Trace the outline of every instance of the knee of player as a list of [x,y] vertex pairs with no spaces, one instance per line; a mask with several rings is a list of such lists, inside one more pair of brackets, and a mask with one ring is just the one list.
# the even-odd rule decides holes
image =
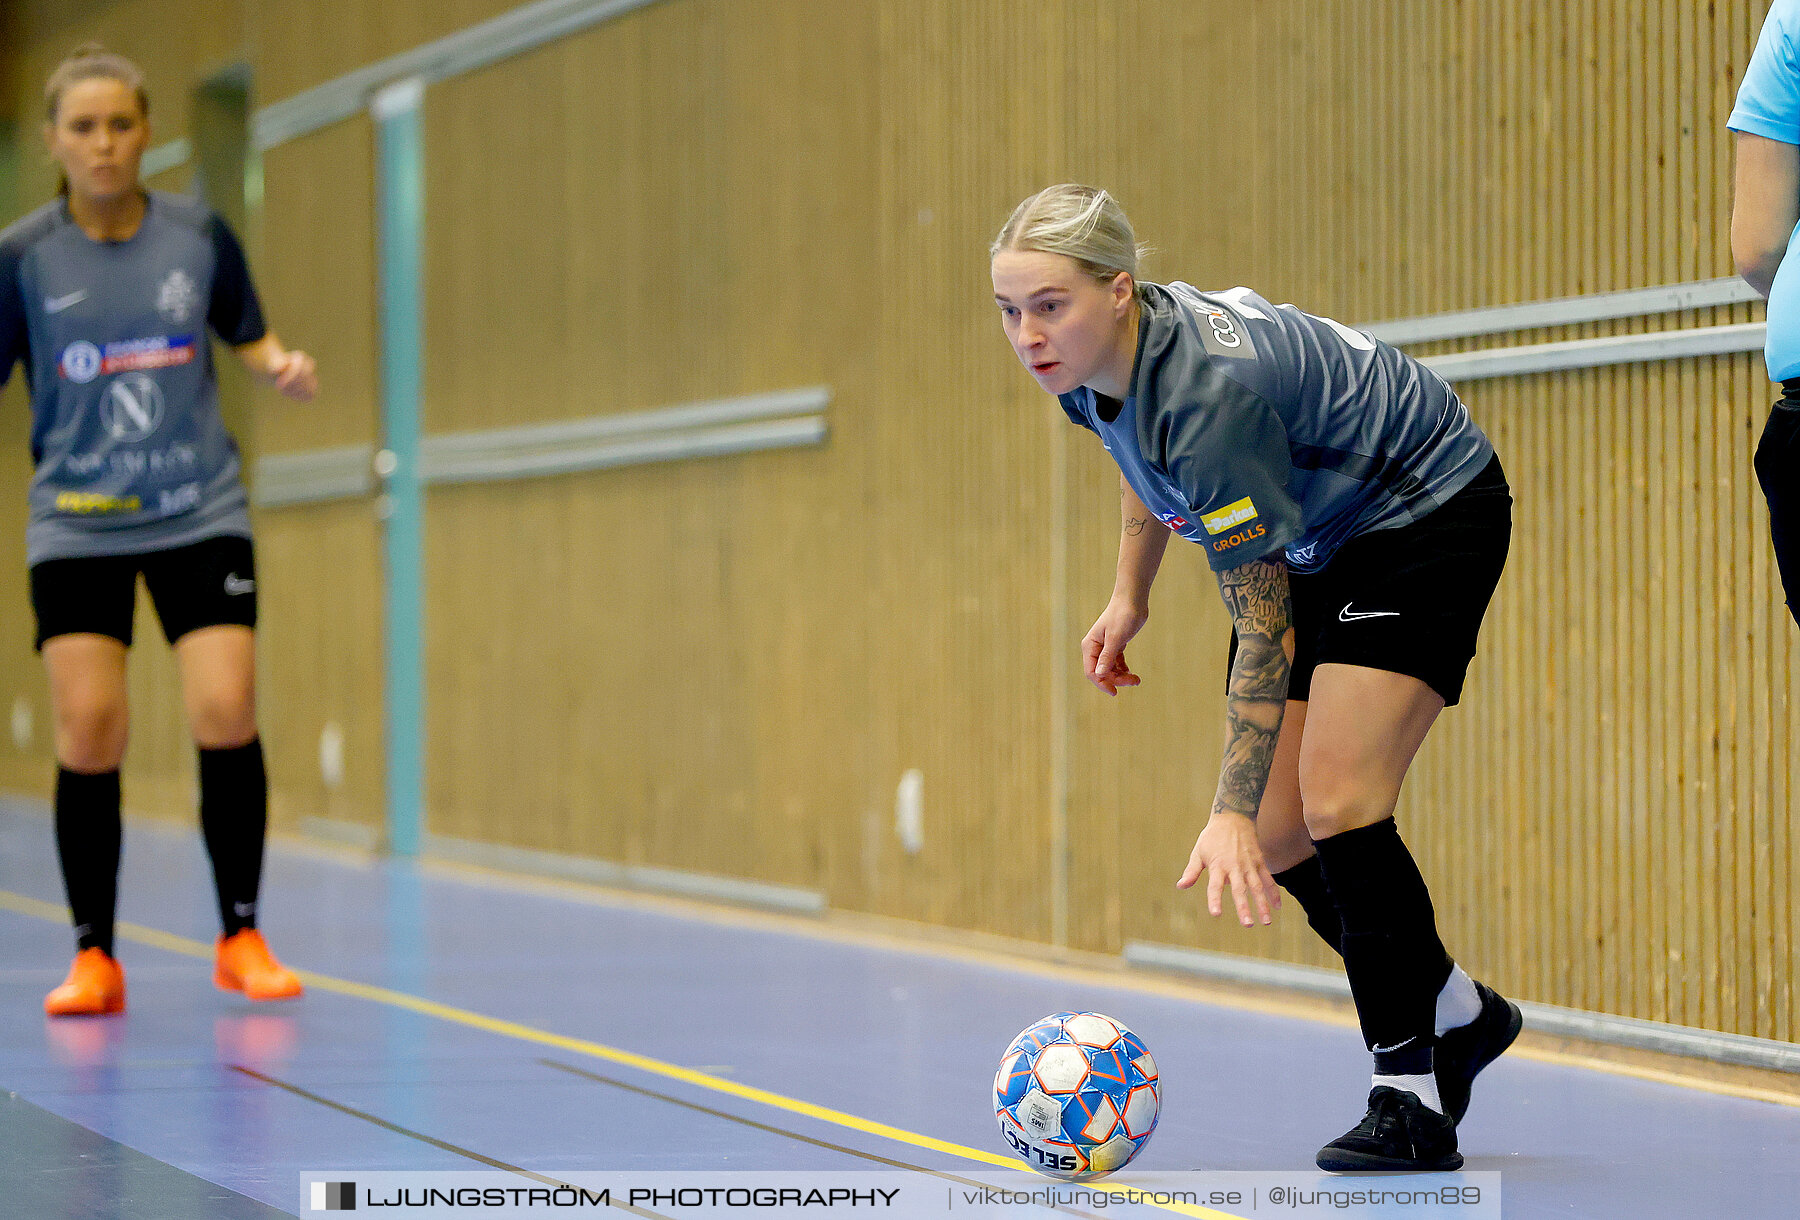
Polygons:
[[1266,866],[1272,874],[1279,874],[1302,863],[1313,855],[1314,851],[1310,830],[1299,833],[1267,837],[1259,836],[1259,844],[1263,852]]
[[257,735],[254,701],[250,694],[233,692],[213,692],[195,699],[190,706],[191,729],[197,743],[206,748],[223,748],[246,744]]
[[1356,775],[1332,774],[1329,768],[1315,768],[1312,775],[1303,774],[1301,782],[1304,821],[1310,838],[1316,841],[1378,822],[1392,814],[1398,794],[1387,784]]
[[96,699],[74,701],[57,709],[57,751],[61,765],[80,772],[97,772],[116,768],[121,760],[124,748],[127,723],[126,707],[122,701]]

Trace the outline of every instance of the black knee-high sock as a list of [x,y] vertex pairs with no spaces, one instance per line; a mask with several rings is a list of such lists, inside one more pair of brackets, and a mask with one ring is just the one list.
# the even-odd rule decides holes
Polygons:
[[226,937],[256,925],[256,911],[267,823],[267,781],[260,738],[240,747],[199,750],[200,812],[203,834],[213,867],[223,930]]
[[1300,903],[1310,925],[1326,944],[1341,955],[1342,922],[1325,881],[1317,853],[1300,864],[1273,875],[1274,880]]
[[67,898],[75,927],[78,951],[98,947],[111,956],[113,951],[117,882],[121,853],[121,792],[119,771],[86,774],[58,768],[54,802],[56,838]]
[[1315,842],[1324,877],[1343,924],[1342,953],[1366,1044],[1375,1054],[1375,1071],[1382,1075],[1413,1075],[1431,1072],[1436,1000],[1453,966],[1435,928],[1435,917],[1427,887],[1392,818]]

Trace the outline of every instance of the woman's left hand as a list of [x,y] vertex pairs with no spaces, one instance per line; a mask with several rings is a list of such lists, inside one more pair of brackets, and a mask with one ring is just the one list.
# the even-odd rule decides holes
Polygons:
[[269,369],[276,390],[288,398],[303,402],[310,402],[317,393],[318,383],[314,358],[302,351],[289,350],[276,357]]
[[1272,909],[1280,905],[1279,889],[1264,861],[1253,820],[1239,813],[1215,811],[1201,832],[1177,888],[1188,889],[1195,885],[1203,871],[1208,872],[1207,903],[1209,913],[1216,918],[1222,914],[1222,890],[1229,883],[1241,925],[1253,927],[1250,900],[1253,896],[1263,925],[1272,923]]

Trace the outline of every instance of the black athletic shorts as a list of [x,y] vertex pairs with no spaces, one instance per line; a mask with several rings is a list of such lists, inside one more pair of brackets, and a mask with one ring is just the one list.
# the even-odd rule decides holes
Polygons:
[[[1512,497],[1497,455],[1476,478],[1425,517],[1413,523],[1356,536],[1344,544],[1321,572],[1289,574],[1297,641],[1287,698],[1305,702],[1316,665],[1329,662],[1362,666],[1417,677],[1442,696],[1447,706],[1458,703],[1469,662],[1474,657],[1480,625],[1504,566],[1510,538]],[[1235,658],[1238,640],[1233,632],[1230,657]]]
[[1770,533],[1789,611],[1800,622],[1800,378],[1783,381],[1784,396],[1775,403],[1754,454],[1754,468],[1768,504]]
[[128,646],[132,643],[137,576],[141,572],[166,638],[171,644],[196,628],[229,624],[255,627],[257,615],[254,551],[250,538],[231,535],[208,538],[187,546],[142,554],[52,559],[30,567],[31,600],[37,623],[36,646],[40,651],[45,640],[61,634],[91,633],[114,637]]

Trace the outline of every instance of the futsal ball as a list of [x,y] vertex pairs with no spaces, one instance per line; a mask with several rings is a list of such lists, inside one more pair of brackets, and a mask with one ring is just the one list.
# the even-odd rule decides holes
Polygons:
[[1038,1021],[1019,1034],[1002,1057],[994,1082],[995,1113],[1004,1139],[1031,1168],[1052,1177],[1075,1180],[1095,1178],[1121,1169],[1142,1149],[1155,1129],[1161,1105],[1157,1066],[1142,1040],[1122,1023],[1097,1013],[1057,1012]]

